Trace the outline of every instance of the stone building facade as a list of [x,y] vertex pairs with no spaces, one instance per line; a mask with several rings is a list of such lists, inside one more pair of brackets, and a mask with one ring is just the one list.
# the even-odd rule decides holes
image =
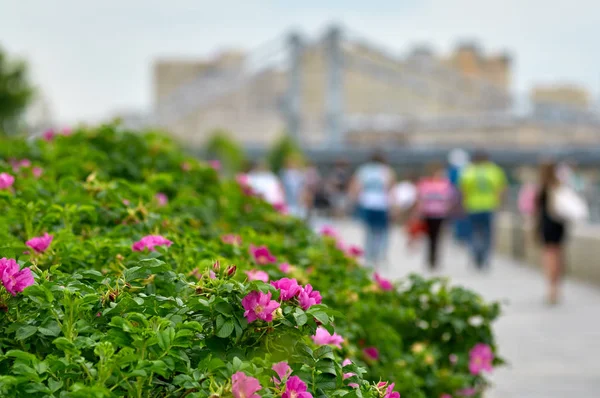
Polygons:
[[[405,118],[473,114],[489,111],[501,111],[508,109],[511,68],[510,57],[503,55],[486,56],[476,46],[461,46],[450,56],[442,57],[420,47],[407,56],[399,58],[359,42],[344,42],[342,46],[343,55],[342,84],[342,105],[345,118],[359,117],[366,118],[387,114]],[[264,68],[258,72],[246,72],[246,55],[239,52],[225,52],[212,59],[203,60],[159,59],[153,66],[154,102],[157,108],[171,100],[186,89],[198,84],[198,88],[187,94],[201,103],[163,123],[171,132],[191,145],[200,146],[216,128],[228,129],[235,138],[250,146],[265,146],[280,136],[287,126],[285,111],[287,105],[290,79],[289,70],[281,67]],[[303,47],[299,70],[300,89],[298,94],[299,134],[304,144],[322,146],[328,140],[326,123],[328,60],[327,47],[320,41]],[[217,95],[208,96],[210,81],[214,78],[214,86],[228,87]],[[369,135],[368,129],[361,132],[349,131],[346,141],[353,142],[352,134]],[[204,81],[207,89],[197,82]],[[350,123],[344,129],[352,130]]]

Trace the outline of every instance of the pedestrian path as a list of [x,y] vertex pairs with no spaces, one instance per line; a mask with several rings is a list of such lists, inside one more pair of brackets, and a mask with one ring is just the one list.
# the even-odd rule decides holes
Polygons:
[[[500,300],[503,304],[504,313],[494,326],[501,355],[510,363],[493,374],[494,389],[485,398],[600,398],[600,288],[568,280],[563,288],[564,300],[558,307],[547,307],[544,303],[544,279],[538,271],[502,257],[495,257],[490,272],[478,273],[469,266],[469,260],[466,251],[445,238],[440,255],[442,269],[437,274],[451,277],[454,284],[462,285],[477,291],[489,300]],[[427,273],[424,266],[424,250],[407,251],[402,231],[396,229],[391,235],[389,256],[391,264],[381,273],[391,278],[398,278],[410,273]],[[350,243],[362,245],[362,232],[356,224],[349,222],[340,222],[337,227],[343,238]]]

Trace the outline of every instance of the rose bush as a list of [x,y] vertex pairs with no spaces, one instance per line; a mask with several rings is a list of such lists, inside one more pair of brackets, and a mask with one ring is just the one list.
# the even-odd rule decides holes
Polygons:
[[[342,243],[332,229],[320,237],[296,219],[280,214],[236,181],[219,179],[218,171],[184,154],[173,141],[157,133],[141,134],[122,132],[113,125],[68,134],[56,134],[49,140],[6,140],[0,143],[0,171],[15,177],[9,188],[0,190],[0,258],[13,259],[35,276],[35,281],[19,279],[22,290],[14,294],[0,285],[0,395],[53,397],[170,396],[297,396],[397,397],[456,397],[481,394],[487,386],[486,371],[502,362],[497,354],[491,324],[500,314],[499,304],[484,302],[479,295],[438,278],[426,279],[416,276],[394,283],[361,268],[353,257],[361,252]],[[14,163],[27,165],[14,170]]]

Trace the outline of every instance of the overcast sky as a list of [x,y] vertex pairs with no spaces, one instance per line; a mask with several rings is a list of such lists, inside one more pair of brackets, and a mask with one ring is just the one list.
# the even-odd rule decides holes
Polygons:
[[561,81],[585,85],[596,95],[600,87],[600,0],[301,0],[101,0],[0,0],[0,46],[30,61],[33,78],[52,103],[55,115],[59,121],[95,120],[121,110],[150,108],[151,102],[151,63],[156,57],[175,56],[195,57],[211,55],[223,47],[251,49],[294,28],[313,36],[324,30],[328,23],[336,21],[399,53],[408,51],[414,43],[429,43],[436,51],[446,53],[463,39],[475,39],[488,52],[509,51],[514,57],[514,91],[526,92],[532,84]]

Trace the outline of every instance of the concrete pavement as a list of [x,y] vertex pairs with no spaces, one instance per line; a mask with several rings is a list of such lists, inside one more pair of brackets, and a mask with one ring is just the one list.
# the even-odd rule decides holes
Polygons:
[[[498,300],[503,302],[503,316],[494,324],[501,355],[510,363],[492,375],[495,387],[485,398],[600,398],[600,289],[576,281],[567,281],[563,287],[563,302],[554,308],[544,305],[545,282],[541,273],[500,256],[494,258],[491,271],[484,273],[475,272],[469,265],[469,260],[465,250],[453,244],[446,238],[442,245],[440,274],[451,277],[453,284],[463,285],[480,293],[488,300]],[[424,247],[412,253],[407,252],[403,232],[396,228],[391,234],[389,258],[391,263],[381,273],[391,278],[397,278],[413,272],[428,273],[424,266]],[[359,225],[349,222],[340,222],[337,227],[345,241],[362,246],[363,237]]]

